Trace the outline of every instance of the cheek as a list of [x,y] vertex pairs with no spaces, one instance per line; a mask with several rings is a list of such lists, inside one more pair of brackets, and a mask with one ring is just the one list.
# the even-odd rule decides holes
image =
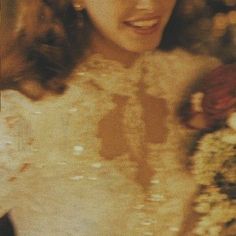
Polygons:
[[[86,9],[90,19],[91,19],[92,24],[99,32],[104,33],[114,30],[117,26],[118,24],[118,18],[117,14],[116,9],[112,4],[111,6],[111,2],[102,1],[96,0],[96,2],[94,1],[88,1],[87,6],[86,4]],[[111,1],[113,0],[108,0]]]
[[107,14],[105,19],[103,16],[102,18],[94,16],[94,18],[92,18],[93,23],[93,27],[94,25],[96,31],[106,39],[116,39],[122,33],[122,29],[119,24],[114,15],[111,15]]

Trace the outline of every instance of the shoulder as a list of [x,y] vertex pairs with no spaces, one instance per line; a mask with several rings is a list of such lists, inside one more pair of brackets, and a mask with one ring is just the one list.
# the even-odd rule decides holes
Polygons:
[[153,53],[147,54],[146,59],[145,59],[148,66],[156,75],[157,80],[160,81],[161,87],[163,87],[167,94],[171,94],[173,100],[178,103],[181,102],[182,99],[194,85],[196,81],[197,81],[203,77],[222,63],[218,59],[205,55],[196,55],[179,48],[170,51],[157,51]]
[[208,67],[206,66],[214,67],[220,64],[220,60],[214,57],[208,55],[200,54],[194,54],[188,51],[181,48],[176,48],[170,51],[163,51],[159,50],[153,53],[153,58],[155,58],[160,62],[165,63],[169,63],[167,62],[173,63],[169,66],[181,67],[182,68],[187,68],[185,69],[196,67]]
[[160,70],[174,74],[177,79],[178,75],[183,77],[184,76],[188,76],[189,80],[191,76],[191,78],[202,76],[216,67],[221,64],[220,60],[216,59],[216,58],[205,55],[193,54],[183,49],[179,48],[178,48],[171,51],[157,51],[153,54],[152,55],[150,59],[155,61],[156,64]]
[[0,117],[2,118],[11,115],[15,114],[14,115],[22,113],[23,110],[27,110],[27,106],[31,104],[32,102],[32,100],[28,98],[19,92],[14,90],[2,90],[4,91],[0,91],[1,100],[0,101],[0,109],[1,107],[0,113]]
[[77,86],[72,83],[67,86],[68,87],[63,94],[56,94],[50,93],[46,95],[42,98],[37,100],[34,100],[15,90],[8,90],[0,91],[0,107],[1,109],[0,116],[4,116],[10,113],[19,114],[26,116],[30,113],[34,113],[41,109],[47,111],[47,110],[69,106],[69,104],[75,102],[73,101],[78,100],[78,98],[81,92],[79,86]]

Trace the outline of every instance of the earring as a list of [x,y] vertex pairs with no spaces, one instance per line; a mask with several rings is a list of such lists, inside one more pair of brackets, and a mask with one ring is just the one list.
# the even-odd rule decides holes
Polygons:
[[80,4],[74,4],[74,9],[75,7],[76,11],[82,11],[83,9],[82,5]]
[[76,11],[82,11],[84,8],[83,4],[75,0],[73,5]]

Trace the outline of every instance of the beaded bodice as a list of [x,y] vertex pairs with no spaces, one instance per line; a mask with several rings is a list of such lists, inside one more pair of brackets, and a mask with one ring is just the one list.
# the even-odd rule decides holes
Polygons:
[[[180,50],[171,53],[148,53],[138,59],[131,68],[125,68],[118,63],[107,60],[98,55],[94,55],[76,68],[69,80],[69,88],[62,97],[51,96],[41,101],[34,102],[13,91],[2,92],[1,135],[1,153],[0,172],[3,176],[1,183],[4,187],[0,193],[1,200],[0,213],[12,208],[12,215],[19,229],[19,235],[112,235],[162,235],[169,236],[182,235],[185,219],[187,217],[196,188],[195,184],[187,168],[187,144],[193,135],[181,125],[176,114],[176,110],[187,87],[199,74],[207,71],[215,62],[192,56]],[[44,227],[45,220],[48,221],[48,227]],[[175,60],[181,56],[181,61]],[[183,66],[187,61],[189,66]]]

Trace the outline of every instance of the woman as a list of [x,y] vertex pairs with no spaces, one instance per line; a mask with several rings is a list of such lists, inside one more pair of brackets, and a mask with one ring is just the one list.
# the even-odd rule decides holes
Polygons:
[[[0,215],[10,212],[18,235],[79,235],[83,236],[106,235],[192,235],[193,222],[188,221],[192,211],[192,203],[197,188],[188,170],[186,146],[192,135],[180,123],[175,112],[187,87],[192,81],[218,64],[216,60],[205,57],[191,55],[179,49],[168,52],[154,51],[161,41],[168,21],[176,4],[176,0],[134,0],[130,1],[116,0],[98,1],[94,0],[68,1],[23,1],[17,32],[21,46],[16,56],[21,66],[17,65],[15,70],[8,64],[3,68],[1,106],[0,127],[1,147],[0,152],[1,196]],[[6,55],[6,59],[11,56],[12,49]],[[63,93],[60,97],[53,92]]]

